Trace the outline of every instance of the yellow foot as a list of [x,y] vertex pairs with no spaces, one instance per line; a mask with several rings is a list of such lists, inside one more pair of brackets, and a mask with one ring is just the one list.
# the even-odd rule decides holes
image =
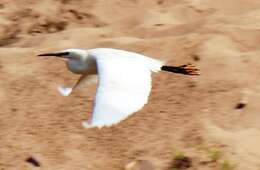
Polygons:
[[182,71],[183,74],[190,75],[200,75],[199,70],[197,67],[191,64],[188,64],[180,66],[179,67]]

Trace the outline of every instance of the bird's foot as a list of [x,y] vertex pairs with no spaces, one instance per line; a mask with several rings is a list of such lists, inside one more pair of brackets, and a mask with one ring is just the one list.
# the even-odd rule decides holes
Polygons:
[[197,67],[191,64],[184,64],[186,65],[179,66],[179,68],[183,74],[188,75],[200,75],[199,70]]
[[87,129],[87,128],[91,128],[93,126],[87,121],[83,121],[82,124],[83,127]]
[[60,86],[59,85],[58,90],[62,96],[69,96],[71,94],[72,90],[72,88],[68,87]]
[[82,126],[87,129],[90,128],[96,128],[100,129],[105,126],[101,124],[92,124],[90,120],[86,121],[84,121],[82,122]]

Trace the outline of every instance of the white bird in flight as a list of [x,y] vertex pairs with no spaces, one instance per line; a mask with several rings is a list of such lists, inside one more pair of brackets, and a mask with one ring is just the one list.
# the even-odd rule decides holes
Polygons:
[[62,51],[51,53],[41,54],[37,56],[51,56],[65,58],[67,67],[73,73],[82,75],[73,87],[64,87],[62,86],[58,87],[59,92],[64,96],[68,96],[84,82],[90,79],[93,75],[98,75],[98,86],[92,115],[90,120],[82,123],[85,128],[109,126],[116,124],[123,120],[133,113],[139,110],[148,102],[148,98],[151,90],[151,73],[161,71],[161,70],[188,75],[198,75],[198,69],[194,66],[190,64],[179,66],[164,66],[163,62],[137,53],[117,49],[105,48],[98,48],[89,50],[77,49],[67,49]]

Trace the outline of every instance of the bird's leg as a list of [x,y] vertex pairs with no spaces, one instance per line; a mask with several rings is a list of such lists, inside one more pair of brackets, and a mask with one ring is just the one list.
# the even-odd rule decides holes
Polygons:
[[76,83],[72,88],[72,90],[76,89],[77,88],[83,83],[83,79],[84,79],[88,76],[86,75],[81,75],[79,79],[78,79]]
[[73,87],[64,87],[62,86],[58,87],[59,92],[64,96],[69,96],[72,92],[73,91],[81,85],[88,76],[88,74],[84,74],[83,76],[82,74],[76,83]]

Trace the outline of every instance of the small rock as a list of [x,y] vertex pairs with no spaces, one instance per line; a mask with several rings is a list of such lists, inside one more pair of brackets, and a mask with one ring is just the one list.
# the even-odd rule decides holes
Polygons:
[[191,56],[194,61],[198,61],[201,60],[200,56],[196,54],[195,54],[191,55]]
[[11,108],[12,113],[13,112],[15,112],[19,109],[15,108]]
[[172,167],[178,169],[186,169],[191,167],[192,166],[192,162],[191,158],[190,158],[186,156],[185,156],[181,158],[176,158],[173,160]]
[[39,162],[34,158],[33,157],[29,157],[26,159],[26,163],[27,162],[31,164],[36,167],[40,167],[41,166]]
[[234,107],[237,109],[242,109],[246,107],[246,103],[242,102],[240,102]]
[[159,24],[154,24],[154,26],[163,26],[165,24],[157,23]]
[[4,4],[0,4],[0,9],[3,9],[4,8]]
[[160,0],[156,2],[158,3],[157,4],[161,5],[162,4],[164,3],[164,0]]

